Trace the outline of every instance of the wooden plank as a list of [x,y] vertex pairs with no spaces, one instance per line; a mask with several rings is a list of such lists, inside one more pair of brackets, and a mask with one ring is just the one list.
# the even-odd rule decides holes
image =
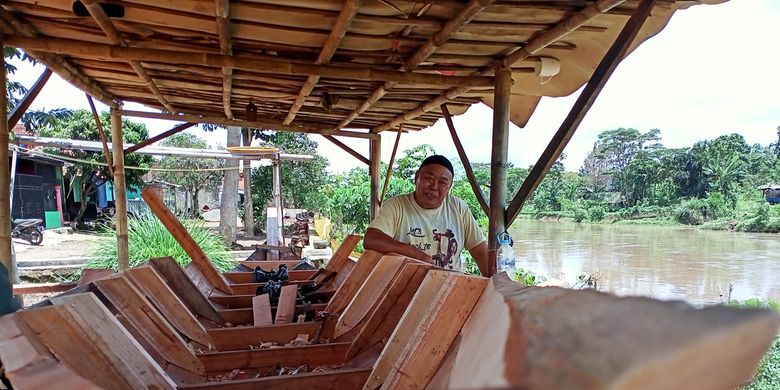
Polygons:
[[344,311],[339,317],[335,327],[334,334],[337,338],[353,328],[378,304],[380,299],[386,291],[390,284],[402,267],[406,262],[406,258],[401,256],[387,256],[386,254],[371,272]]
[[192,238],[181,223],[170,211],[155,192],[149,188],[142,190],[142,197],[157,217],[190,257],[192,261],[204,275],[209,282],[216,288],[221,290],[226,293],[231,294],[232,290],[223,277],[219,273],[203,251]]
[[330,302],[326,310],[330,313],[335,314],[340,314],[347,306],[370,273],[379,262],[383,254],[375,251],[367,250],[363,254],[359,259],[353,269],[339,287]]
[[153,258],[144,263],[153,266],[158,273],[162,276],[166,283],[182,301],[192,314],[201,317],[218,324],[224,324],[224,320],[219,315],[216,310],[208,300],[197,289],[197,288],[181,267],[177,264],[173,258],[166,257],[160,258]]
[[388,290],[369,317],[365,320],[365,324],[352,342],[346,358],[350,359],[378,344],[382,344],[389,338],[417,291],[432,265],[423,263],[414,263],[404,265],[401,271],[397,274]]
[[56,307],[65,309],[60,314],[67,314],[68,322],[78,325],[91,344],[111,365],[119,370],[124,378],[131,378],[141,386],[134,385],[130,388],[146,388],[157,387],[163,389],[171,389],[176,388],[174,384],[153,361],[151,357],[116,319],[98,300],[93,293],[54,297],[50,299]]
[[[246,325],[251,326],[253,322],[253,316],[252,307],[247,308],[217,310],[219,314],[226,322],[229,322],[234,325]],[[296,315],[303,314],[308,311],[313,310],[317,312],[325,310],[327,304],[312,304],[310,305],[296,305]]]
[[[231,288],[233,289],[235,295],[251,295],[256,293],[257,289],[266,285],[266,283],[242,283],[238,284],[231,284]],[[304,280],[299,280],[293,281],[289,280],[285,282],[285,285],[305,285],[312,284],[312,281]]]
[[408,388],[406,389],[424,389],[434,375],[450,346],[453,342],[482,294],[488,281],[486,278],[476,277],[460,274],[452,274],[434,299],[434,303],[427,313],[402,353],[396,361],[381,389]]
[[19,390],[28,389],[39,389],[48,388],[55,384],[58,390],[99,390],[103,389],[79,375],[73,370],[66,367],[52,359],[48,359],[38,363],[23,372],[6,373],[14,388]]
[[81,328],[78,324],[72,323],[65,309],[56,305],[44,308],[19,312],[19,317],[35,332],[37,336],[56,357],[63,364],[79,372],[89,381],[109,390],[132,388],[144,384],[131,375],[127,375],[104,357],[105,351],[99,351],[97,346],[93,344],[85,333],[90,331]]
[[257,348],[261,343],[268,342],[275,342],[283,345],[293,340],[300,334],[307,334],[313,336],[320,327],[320,323],[316,322],[305,322],[301,323],[283,324],[264,326],[208,329],[208,333],[214,343],[214,347],[219,351],[224,351]]
[[420,287],[415,294],[410,305],[406,309],[379,358],[374,365],[371,376],[364,386],[364,390],[374,390],[382,385],[396,362],[411,339],[415,331],[432,307],[439,292],[450,279],[452,272],[444,270],[434,269],[428,272]]
[[264,294],[253,297],[252,303],[253,315],[253,322],[254,326],[262,326],[273,325],[271,309],[271,306],[268,294]]
[[67,291],[77,286],[77,284],[72,282],[68,282],[64,283],[35,283],[13,284],[13,294],[16,295],[38,294],[45,293],[57,293]]
[[[347,235],[325,266],[324,271],[330,273],[335,272],[337,273],[336,278],[331,284],[335,289],[345,279],[352,264],[348,263],[355,263],[349,258],[352,252],[363,237],[358,235]],[[315,280],[319,285],[327,275],[327,274],[320,274]]]
[[99,280],[94,282],[99,290],[132,325],[139,334],[147,340],[149,346],[154,349],[167,361],[195,374],[204,374],[203,365],[187,347],[185,342],[178,333],[162,316],[124,276],[118,275],[114,277]]
[[[253,272],[249,271],[244,272],[227,272],[222,274],[228,279],[229,283],[230,282],[237,284],[249,283],[253,283]],[[316,274],[318,270],[288,270],[289,281],[303,281],[308,280],[311,276]]]
[[635,297],[619,297],[590,290],[572,290],[553,287],[527,287],[511,281],[502,273],[492,278],[479,302],[461,331],[461,340],[457,350],[452,351],[428,388],[506,388],[545,389],[556,388],[636,390],[733,389],[745,383],[777,333],[780,317],[775,311],[715,306],[697,309],[678,301],[664,301]]
[[265,389],[272,390],[295,389],[351,389],[360,388],[369,376],[371,370],[363,368],[354,368],[320,372],[292,375],[268,377],[255,379],[239,380],[220,382],[212,382],[197,384],[185,384],[179,386],[179,390],[191,389],[228,390],[248,390]]
[[285,347],[270,349],[244,351],[210,352],[199,355],[208,375],[236,369],[244,369],[253,368],[267,370],[274,369],[278,367],[296,367],[302,365],[314,366],[328,364],[340,364],[345,362],[345,355],[350,343],[332,343],[328,344],[312,345],[297,347]]
[[81,286],[102,278],[112,275],[116,272],[112,269],[91,269],[87,268],[82,271],[81,276],[76,286]]
[[281,292],[274,322],[276,324],[284,324],[294,322],[298,285],[285,285],[281,288]]
[[154,306],[179,332],[188,338],[204,346],[209,346],[211,341],[202,325],[175,294],[165,282],[160,274],[150,265],[143,265],[129,270],[124,273],[133,284]]

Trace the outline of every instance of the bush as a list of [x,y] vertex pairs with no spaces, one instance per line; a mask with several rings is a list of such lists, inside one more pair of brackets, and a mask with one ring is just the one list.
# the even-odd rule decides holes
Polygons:
[[544,276],[537,274],[530,270],[526,270],[521,268],[516,270],[513,276],[513,279],[519,282],[521,282],[529,286],[535,286],[547,280]]
[[[183,249],[153,213],[143,213],[137,216],[128,218],[129,261],[131,268],[150,258],[170,256],[176,260],[179,265],[184,266],[190,262],[190,258]],[[188,232],[219,271],[224,272],[233,268],[237,263],[228,251],[228,247],[221,237],[205,228],[203,221],[183,220],[183,225]],[[116,234],[114,228],[106,228],[100,234],[113,238],[95,243],[93,247],[88,250],[91,258],[84,267],[91,268],[118,268]]]
[[[780,388],[780,335],[778,335],[769,349],[767,353],[760,363],[755,376],[750,384],[740,389],[743,390],[772,390]],[[772,299],[766,300],[761,300],[757,298],[754,298],[743,301],[732,301],[728,303],[731,306],[747,308],[758,308],[780,310],[780,304]]]

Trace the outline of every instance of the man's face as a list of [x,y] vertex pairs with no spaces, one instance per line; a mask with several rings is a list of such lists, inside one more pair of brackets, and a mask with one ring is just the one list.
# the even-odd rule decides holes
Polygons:
[[419,206],[426,209],[433,209],[439,207],[447,195],[452,183],[453,175],[448,169],[441,165],[437,164],[429,164],[419,169],[415,176],[415,187],[414,197]]

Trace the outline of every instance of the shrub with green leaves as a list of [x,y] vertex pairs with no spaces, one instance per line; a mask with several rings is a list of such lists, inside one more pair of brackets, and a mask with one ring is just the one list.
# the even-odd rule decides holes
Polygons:
[[[169,256],[175,259],[182,267],[190,263],[190,257],[153,213],[142,213],[137,216],[128,218],[129,261],[131,268],[151,258]],[[230,254],[228,246],[219,235],[213,233],[207,229],[202,221],[188,220],[183,220],[182,224],[195,241],[220,272],[225,272],[236,266],[237,262]],[[114,228],[106,228],[100,234],[112,238],[97,242],[88,250],[91,260],[86,264],[86,268],[118,268],[116,234]]]
[[[760,362],[755,376],[750,384],[740,389],[743,390],[775,390],[780,388],[780,333],[775,339],[764,358]],[[732,306],[747,308],[759,308],[776,310],[780,310],[780,303],[772,299],[764,300],[753,298],[742,301],[731,300],[727,305]]]

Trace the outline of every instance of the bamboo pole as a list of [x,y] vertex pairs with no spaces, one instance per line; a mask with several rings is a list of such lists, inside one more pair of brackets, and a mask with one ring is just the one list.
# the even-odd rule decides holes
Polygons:
[[483,193],[476,180],[472,167],[457,133],[449,111],[446,104],[442,104],[441,109],[443,114],[451,136],[459,156],[469,183],[476,197],[478,202],[486,215],[490,215],[490,208],[488,205]]
[[[603,14],[626,0],[598,0],[546,31],[532,39],[521,49],[514,52],[501,61],[493,64],[477,74],[486,75],[493,74],[498,64],[508,67],[534,54],[581,27],[586,23]],[[430,101],[423,104],[412,110],[397,116],[390,121],[373,129],[373,132],[385,131],[396,127],[406,121],[412,120],[472,90],[467,86],[459,86],[448,90]]]
[[[254,206],[252,196],[251,160],[248,158],[243,160],[244,198],[244,224],[245,236],[254,237],[255,228],[254,225]],[[251,129],[245,128],[242,131],[242,141],[244,147],[250,147],[252,142],[252,133]]]
[[[25,50],[27,54],[44,64],[48,68],[57,73],[66,81],[95,97],[98,100],[110,107],[116,107],[116,97],[102,89],[96,82],[83,74],[74,66],[60,56],[33,50]],[[0,6],[0,30],[7,34],[21,34],[28,37],[34,37],[38,34],[28,26],[21,23],[9,12]]]
[[380,207],[379,192],[379,174],[381,158],[381,138],[370,139],[370,150],[369,157],[370,163],[369,167],[370,179],[370,222],[376,217]]
[[[105,12],[100,3],[96,0],[82,0],[88,11],[100,28],[113,43],[122,46],[128,46],[127,42],[122,38],[121,33],[116,28],[113,23]],[[129,61],[132,68],[144,82],[152,93],[165,108],[170,112],[175,113],[176,111],[169,101],[163,95],[152,78],[148,74],[139,61]]]
[[505,218],[505,224],[509,227],[519,213],[524,204],[559,157],[608,80],[634,40],[645,21],[649,17],[656,0],[643,0],[633,14],[599,64],[569,113],[514,197],[507,208]]
[[[215,14],[220,45],[221,54],[231,56],[232,54],[232,44],[230,28],[230,7],[229,0],[215,0]],[[231,106],[232,88],[232,79],[233,71],[231,67],[222,67],[223,81],[223,107],[225,114],[228,119],[234,119]]]
[[354,131],[336,130],[331,128],[327,128],[303,125],[284,125],[278,122],[266,121],[258,121],[230,120],[222,117],[204,116],[185,114],[175,114],[161,113],[127,110],[120,110],[120,113],[124,116],[158,119],[199,123],[205,123],[229,126],[234,126],[256,128],[272,128],[279,131],[286,131],[306,133],[310,134],[333,135],[348,137],[368,139],[377,138],[376,134],[365,133]]
[[88,93],[86,96],[91,109],[92,114],[95,121],[99,136],[101,142],[103,147],[103,153],[107,163],[107,167],[109,172],[112,177],[113,175],[113,169],[112,156],[107,144],[107,140],[105,134],[100,118],[93,101],[92,97]]
[[196,123],[186,122],[178,125],[169,130],[143,141],[128,147],[124,151],[125,155],[129,154],[147,146],[171,136],[194,126]]
[[3,38],[7,45],[23,49],[105,60],[140,61],[147,61],[171,64],[197,65],[211,67],[227,67],[285,75],[314,75],[355,80],[378,81],[394,81],[403,83],[436,86],[450,86],[489,87],[493,85],[493,78],[489,76],[448,76],[426,73],[417,73],[378,69],[367,66],[340,66],[318,65],[261,57],[235,56],[207,53],[198,53],[159,49],[126,47],[60,38],[37,38],[6,34]]
[[118,253],[118,268],[120,272],[129,269],[128,217],[127,210],[126,180],[125,175],[123,145],[121,116],[118,110],[112,108],[111,113],[112,145],[113,150],[114,180],[114,195],[116,211],[115,218]]
[[34,84],[27,92],[23,99],[13,108],[8,121],[8,126],[10,130],[16,125],[43,88],[51,76],[52,72],[49,68],[46,68]]
[[486,277],[491,277],[497,273],[497,257],[498,245],[497,236],[506,230],[504,222],[507,188],[507,171],[509,112],[510,91],[512,83],[511,72],[508,67],[496,69],[496,86],[494,96],[493,134],[492,138],[491,171],[490,204],[488,230],[488,248],[489,252]]
[[379,200],[380,206],[384,201],[390,178],[400,140],[403,130],[403,126],[401,126],[398,131],[388,166],[382,190]]
[[323,137],[354,157],[365,164],[370,166],[370,161],[358,152],[351,148],[334,137],[329,135],[323,135]]
[[[9,146],[9,132],[7,108],[7,77],[5,69],[5,56],[0,61],[0,85],[0,122],[0,262],[5,268],[9,276],[8,285],[13,286],[15,279],[16,269],[12,255],[11,226],[10,185]],[[0,51],[4,51],[5,47],[0,40]]]
[[[315,62],[316,65],[328,64],[345,35],[348,28],[356,14],[361,4],[362,0],[346,0],[336,20],[329,36]],[[287,125],[293,121],[298,112],[305,102],[306,98],[312,91],[320,79],[320,76],[314,75],[309,75],[302,87],[283,123]]]
[[[470,22],[476,15],[489,5],[493,3],[493,0],[472,0],[466,5],[436,33],[429,38],[422,46],[405,61],[400,68],[401,71],[413,71],[426,59],[447,41],[464,26]],[[386,80],[385,84],[379,87],[371,94],[367,100],[351,113],[339,124],[338,128],[344,128],[388,93],[394,87],[399,83]]]

